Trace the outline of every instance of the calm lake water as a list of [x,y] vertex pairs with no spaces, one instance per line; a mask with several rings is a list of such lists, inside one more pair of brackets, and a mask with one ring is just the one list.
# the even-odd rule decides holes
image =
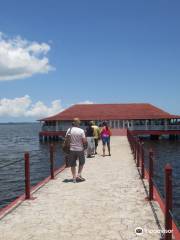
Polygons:
[[165,183],[164,174],[164,169],[166,164],[168,163],[172,166],[173,170],[173,176],[172,180],[173,184],[173,214],[180,228],[180,140],[174,140],[162,139],[160,140],[151,140],[145,141],[145,162],[146,166],[148,166],[148,153],[150,148],[153,150],[154,154],[154,179],[157,185],[162,196],[163,198],[164,196],[164,181]]
[[[26,124],[12,124],[0,125],[0,208],[5,206],[18,196],[24,193],[24,152],[28,151],[30,155],[31,184],[34,185],[46,177],[50,175],[49,152],[49,143],[40,143],[38,135],[40,127],[39,123],[30,123]],[[63,155],[60,143],[56,143],[55,166],[57,168],[63,165]],[[15,163],[15,164],[5,167],[4,166],[11,163]]]
[[[34,185],[46,177],[50,175],[49,164],[49,143],[39,143],[38,133],[40,129],[40,125],[37,123],[29,123],[27,124],[10,124],[0,125],[0,208],[5,206],[18,196],[24,193],[24,152],[28,151],[30,153],[31,171],[31,184]],[[174,197],[173,204],[174,209],[173,210],[175,216],[178,223],[180,223],[180,140],[172,141],[166,139],[162,140],[145,140],[146,156],[149,148],[153,149],[155,156],[155,161],[154,165],[155,171],[154,178],[163,196],[164,190],[164,167],[168,162],[173,166],[173,184],[174,188],[173,193]],[[56,154],[55,156],[56,168],[62,166],[63,162],[63,154],[60,143],[56,143]],[[7,167],[2,167],[8,164],[14,163],[15,161],[16,163]]]

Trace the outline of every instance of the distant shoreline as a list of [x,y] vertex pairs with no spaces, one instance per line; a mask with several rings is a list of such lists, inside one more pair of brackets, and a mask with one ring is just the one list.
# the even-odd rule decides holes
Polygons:
[[23,125],[30,124],[39,124],[39,122],[3,122],[1,123],[0,121],[0,125],[20,125],[25,124]]

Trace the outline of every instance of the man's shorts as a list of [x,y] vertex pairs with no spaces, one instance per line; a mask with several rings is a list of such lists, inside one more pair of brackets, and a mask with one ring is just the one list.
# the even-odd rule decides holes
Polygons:
[[71,167],[75,167],[76,165],[76,160],[79,160],[79,165],[81,165],[81,166],[85,164],[85,156],[84,151],[70,151],[69,158],[69,166]]
[[108,146],[110,143],[110,137],[109,136],[107,137],[102,137],[102,141],[103,145],[107,144]]

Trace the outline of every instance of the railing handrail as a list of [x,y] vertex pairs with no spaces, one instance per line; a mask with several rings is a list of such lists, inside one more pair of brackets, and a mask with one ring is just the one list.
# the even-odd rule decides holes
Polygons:
[[13,165],[14,165],[19,162],[22,162],[23,160],[24,159],[19,159],[21,160],[14,161],[8,164],[1,166],[0,165],[0,170],[10,166]]

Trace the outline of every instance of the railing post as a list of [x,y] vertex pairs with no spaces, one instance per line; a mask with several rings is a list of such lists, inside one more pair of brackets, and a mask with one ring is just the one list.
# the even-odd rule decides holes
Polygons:
[[53,144],[50,144],[50,165],[51,179],[52,179],[56,178],[54,176],[54,148]]
[[130,136],[129,137],[129,141],[131,148],[131,150],[134,157],[134,147],[133,142]]
[[29,199],[31,198],[30,193],[30,165],[29,158],[29,154],[27,151],[24,155],[25,165],[25,199]]
[[131,146],[133,157],[134,155],[134,146],[132,140],[131,141]]
[[165,236],[164,240],[172,240],[172,218],[170,212],[171,210],[172,212],[172,168],[168,163],[165,168],[165,231],[166,229]]
[[134,140],[133,145],[134,152],[133,150],[134,154],[134,161],[136,158],[136,144]]
[[132,137],[129,132],[128,130],[129,140],[130,143],[133,156],[134,156],[134,145]]
[[144,150],[143,143],[141,143],[141,176],[143,180],[144,178]]
[[150,201],[153,200],[153,152],[151,149],[149,152],[149,199]]
[[134,155],[134,161],[136,158],[136,143],[137,142],[133,141],[133,147],[134,151],[133,149]]
[[138,154],[137,149],[137,139],[135,142],[135,161],[137,165],[137,154],[138,156],[137,152]]
[[138,156],[138,138],[136,141],[136,164],[137,166]]
[[139,167],[140,163],[139,165],[140,161],[140,141],[138,139],[137,144],[137,167]]

